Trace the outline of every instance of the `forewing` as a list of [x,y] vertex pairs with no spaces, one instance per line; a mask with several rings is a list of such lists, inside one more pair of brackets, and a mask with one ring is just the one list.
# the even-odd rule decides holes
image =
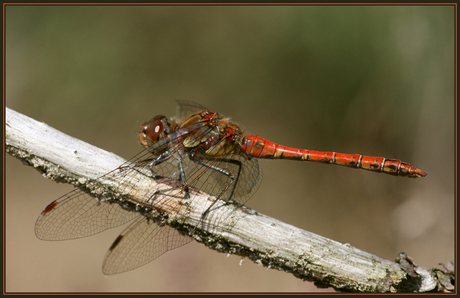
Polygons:
[[197,159],[184,158],[185,177],[188,184],[203,191],[208,194],[215,196],[225,200],[233,200],[242,204],[248,201],[256,191],[260,185],[262,178],[262,170],[257,160],[243,155],[230,154],[226,156],[218,158],[204,157]]
[[196,113],[209,110],[209,109],[197,103],[191,101],[181,100],[176,100],[177,106],[175,119],[179,121],[183,120],[189,116]]
[[110,228],[116,227],[125,223],[140,215],[138,213],[126,210],[117,204],[110,204],[107,202],[102,202],[98,199],[91,196],[79,189],[75,189],[49,204],[42,212],[35,224],[35,233],[38,238],[44,240],[66,240],[80,238],[96,234]]
[[103,273],[107,275],[120,273],[140,267],[152,261],[160,256],[167,251],[189,243],[193,238],[180,234],[177,230],[166,225],[161,227],[142,215],[120,234],[112,245],[104,258],[103,267]]
[[[139,216],[139,213],[125,209],[114,200],[107,198],[104,200],[91,195],[80,189],[76,189],[59,198],[48,205],[42,212],[38,218],[35,225],[35,233],[38,238],[44,240],[66,240],[80,238],[96,234],[101,232],[107,229],[119,226]],[[97,179],[95,183],[103,177],[118,176],[126,181],[134,179],[134,176],[139,173],[149,176],[153,176],[148,166],[148,162],[142,162],[151,154],[144,150],[137,155],[113,171],[110,172]],[[154,190],[148,190],[149,193]],[[147,192],[144,196],[148,196]]]

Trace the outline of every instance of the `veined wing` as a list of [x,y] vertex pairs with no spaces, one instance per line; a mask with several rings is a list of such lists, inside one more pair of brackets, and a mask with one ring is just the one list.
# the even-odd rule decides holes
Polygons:
[[219,158],[202,157],[196,160],[193,156],[183,159],[185,176],[187,183],[195,188],[202,190],[206,193],[224,200],[233,200],[242,204],[246,203],[256,191],[260,185],[262,178],[262,170],[258,162],[255,158],[250,158],[243,155],[230,154]]
[[188,243],[194,239],[183,235],[173,228],[166,225],[161,227],[157,224],[143,216],[141,216],[127,227],[116,239],[108,251],[103,262],[103,273],[107,275],[120,273],[140,267],[152,261],[168,251]]
[[191,101],[183,100],[176,100],[177,105],[175,119],[179,121],[181,121],[193,114],[204,111],[208,111],[209,109],[197,103]]
[[75,189],[49,204],[42,212],[35,224],[35,233],[38,238],[44,240],[66,240],[80,238],[96,234],[101,232],[107,229],[116,227],[125,223],[139,216],[141,214],[124,209],[118,204],[114,203],[102,202],[98,199],[89,195],[80,189]]
[[[103,200],[80,189],[76,189],[59,198],[48,205],[42,212],[38,218],[35,225],[35,233],[38,238],[44,240],[66,240],[80,238],[96,234],[108,229],[116,227],[132,220],[141,214],[125,207],[122,202],[108,198]],[[141,161],[151,154],[144,150],[118,168],[97,179],[111,175],[116,176],[121,176],[125,180],[132,179],[131,176],[140,173],[150,173],[150,171]],[[137,163],[142,166],[136,167]]]

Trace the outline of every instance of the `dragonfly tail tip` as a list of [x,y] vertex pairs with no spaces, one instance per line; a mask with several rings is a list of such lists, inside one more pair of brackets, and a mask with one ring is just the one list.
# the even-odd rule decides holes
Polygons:
[[417,178],[419,177],[423,177],[427,176],[427,173],[421,170],[416,168],[413,174],[413,177]]

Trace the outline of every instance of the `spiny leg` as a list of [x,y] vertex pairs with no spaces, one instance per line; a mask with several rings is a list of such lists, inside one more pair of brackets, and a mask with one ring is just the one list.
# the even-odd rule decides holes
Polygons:
[[198,159],[194,158],[192,154],[190,159],[194,162],[199,164],[211,170],[215,171],[224,175],[230,178],[230,180],[222,191],[218,194],[216,199],[203,213],[201,219],[204,220],[204,219],[211,209],[215,204],[229,188],[233,184],[232,190],[229,196],[226,200],[230,200],[232,198],[238,183],[242,167],[242,163],[240,161],[231,159],[223,159],[218,161],[223,162],[234,164],[238,166],[238,171],[236,177],[231,173],[221,168],[211,165],[213,159],[207,158],[211,163],[207,164]]
[[[149,197],[148,201],[152,201],[152,202],[156,199],[157,195],[161,194],[164,196],[170,196],[166,193],[172,190],[178,189],[182,189],[185,193],[183,199],[188,199],[190,196],[186,182],[185,172],[184,169],[182,156],[178,152],[179,156],[178,161],[179,175],[179,179],[176,179],[181,182],[181,186],[168,188],[166,189],[157,190]],[[172,157],[172,154],[171,154],[159,162],[151,166],[156,166]]]
[[[119,167],[121,171],[123,171],[127,170],[132,169],[140,174],[153,179],[163,178],[162,176],[158,174],[153,171],[153,167],[154,167],[168,160],[173,156],[170,152],[166,151],[155,158],[150,158],[140,161],[135,162],[129,165]],[[147,175],[146,173],[138,169],[141,168],[145,168],[145,166],[149,168],[152,175],[152,176]]]

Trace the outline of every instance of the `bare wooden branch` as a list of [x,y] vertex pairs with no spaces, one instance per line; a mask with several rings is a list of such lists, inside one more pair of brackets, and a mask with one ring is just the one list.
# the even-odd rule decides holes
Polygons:
[[[174,227],[184,233],[188,233],[196,240],[217,251],[246,257],[263,266],[288,272],[301,279],[312,281],[319,287],[333,287],[338,290],[362,292],[424,292],[436,290],[453,290],[452,281],[453,275],[445,270],[423,268],[416,265],[404,254],[400,254],[396,262],[389,261],[355,248],[348,244],[343,244],[295,227],[264,215],[246,207],[220,202],[214,205],[211,218],[219,219],[218,226],[210,224],[199,225],[203,213],[215,199],[205,194],[199,192],[187,210],[186,216],[176,205],[184,205],[183,201],[172,202],[165,206],[158,202],[160,213],[165,213],[170,220],[167,224],[175,223]],[[61,182],[69,183],[82,187],[87,187],[99,177],[115,169],[126,161],[122,158],[64,134],[46,125],[14,111],[6,107],[6,152],[41,171],[45,177]],[[132,202],[139,205],[151,204],[137,194],[146,188],[158,188],[165,187],[140,174],[135,185],[130,185],[128,194],[123,192],[127,182],[111,176],[97,180],[97,184],[117,196],[122,195],[129,197]],[[441,274],[445,284],[440,285]]]

